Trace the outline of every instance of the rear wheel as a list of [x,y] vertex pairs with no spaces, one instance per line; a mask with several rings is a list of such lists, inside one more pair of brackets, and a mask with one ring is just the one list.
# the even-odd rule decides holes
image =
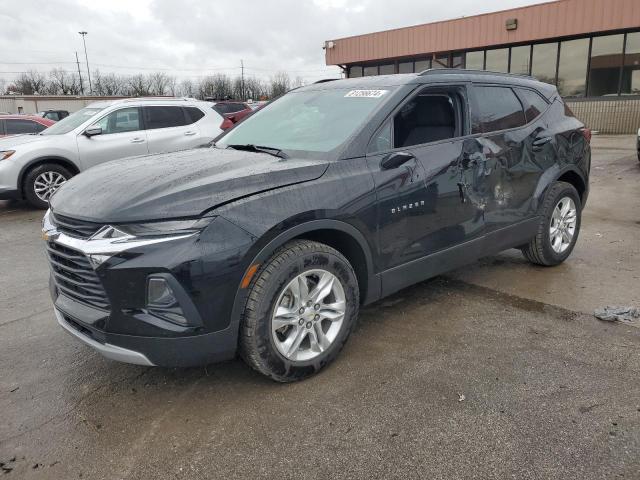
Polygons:
[[24,193],[27,201],[33,206],[40,209],[44,209],[48,208],[49,200],[55,191],[59,188],[72,177],[71,172],[62,166],[55,164],[42,164],[29,171],[24,180]]
[[252,282],[241,326],[240,351],[243,358],[253,368],[276,381],[285,382],[300,380],[317,372],[334,360],[345,343],[356,322],[359,305],[359,293],[357,279],[349,262],[336,250],[324,244],[303,240],[287,243],[265,263]]
[[576,190],[571,184],[564,182],[556,182],[550,188],[546,195],[543,207],[543,211],[536,236],[531,240],[529,244],[522,248],[523,255],[532,263],[545,266],[552,266],[562,263],[571,253],[577,240],[581,224],[581,200]]

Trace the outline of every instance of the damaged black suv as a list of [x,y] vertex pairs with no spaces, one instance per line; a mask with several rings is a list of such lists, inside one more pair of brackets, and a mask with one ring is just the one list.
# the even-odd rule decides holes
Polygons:
[[193,366],[231,358],[238,353],[255,369],[277,381],[299,380],[320,370],[336,357],[355,326],[359,308],[414,283],[509,248],[519,248],[531,263],[550,266],[564,261],[574,248],[580,227],[581,212],[587,198],[590,161],[589,133],[567,108],[554,87],[527,77],[460,70],[433,70],[417,74],[370,77],[318,83],[289,92],[227,132],[212,147],[113,162],[98,166],[72,179],[54,195],[42,225],[52,273],[51,290],[58,323],[71,334],[109,358],[144,365]]

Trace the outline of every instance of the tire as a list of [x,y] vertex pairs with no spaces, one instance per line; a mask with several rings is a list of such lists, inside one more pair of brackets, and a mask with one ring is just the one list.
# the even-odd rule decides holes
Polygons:
[[[284,245],[265,262],[252,281],[240,325],[240,354],[246,363],[259,372],[278,382],[289,382],[301,380],[320,371],[336,358],[355,326],[359,308],[359,291],[357,278],[351,265],[341,253],[325,244],[306,240],[295,240]],[[299,299],[306,298],[300,284],[300,277],[308,287],[310,298],[316,291],[315,284],[331,276],[333,281],[322,285],[330,285],[330,293],[317,303],[295,302],[293,287],[300,293]],[[287,346],[287,340],[301,338],[298,349],[293,350],[294,342]],[[273,318],[277,306],[281,307],[284,314],[277,319]],[[343,315],[338,314],[340,309],[332,310],[328,306],[338,306],[344,303]],[[294,351],[289,357],[285,355],[287,349]],[[301,308],[306,310],[301,316]],[[277,331],[280,324],[285,324]]]
[[[73,175],[68,169],[56,164],[42,164],[30,170],[24,179],[23,188],[24,195],[28,203],[32,206],[39,209],[46,209],[49,205],[48,199],[62,184],[70,179]],[[36,191],[36,187],[41,188],[46,184],[49,184],[51,188],[40,193]],[[52,179],[48,183],[46,179]]]
[[[560,264],[569,257],[577,241],[581,224],[581,215],[582,207],[579,195],[575,188],[570,184],[565,182],[555,182],[549,189],[545,197],[541,216],[536,235],[527,245],[522,248],[522,253],[527,260],[534,264],[545,266],[554,266]],[[570,224],[574,224],[573,232],[570,236],[570,241],[567,242],[565,237],[560,235],[562,247],[557,241],[552,242],[551,235],[554,211],[561,206],[572,205],[567,199],[571,200],[575,209],[575,222],[568,221],[574,216],[568,214],[566,222],[566,233],[570,233]],[[557,232],[558,228],[553,230]],[[561,201],[565,202],[560,205]]]

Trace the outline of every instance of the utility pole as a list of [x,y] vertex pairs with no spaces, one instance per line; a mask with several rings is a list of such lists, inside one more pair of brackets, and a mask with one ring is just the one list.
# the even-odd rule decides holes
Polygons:
[[241,93],[242,97],[241,99],[242,101],[246,101],[245,89],[244,74],[244,68],[243,61],[241,58]]
[[85,54],[85,57],[87,70],[89,85],[89,92],[91,96],[92,94],[92,87],[90,73],[88,58],[87,53],[85,37],[88,32],[84,31],[77,32],[82,36]]
[[84,95],[83,81],[82,78],[81,73],[79,60],[77,51],[75,52],[77,67],[78,71],[81,94],[82,95]]

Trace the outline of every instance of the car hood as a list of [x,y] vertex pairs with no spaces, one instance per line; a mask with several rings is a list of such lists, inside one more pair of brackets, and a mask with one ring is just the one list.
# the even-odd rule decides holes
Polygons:
[[109,162],[90,169],[67,182],[51,199],[51,208],[55,213],[78,219],[102,223],[124,223],[199,216],[208,210],[245,196],[318,178],[327,170],[328,162],[313,160],[283,159],[266,154],[227,149],[201,148],[181,152],[135,157]]
[[45,141],[51,137],[39,135],[21,134],[16,135],[12,135],[0,138],[0,151],[5,150],[9,150],[15,147],[28,144],[38,142]]

